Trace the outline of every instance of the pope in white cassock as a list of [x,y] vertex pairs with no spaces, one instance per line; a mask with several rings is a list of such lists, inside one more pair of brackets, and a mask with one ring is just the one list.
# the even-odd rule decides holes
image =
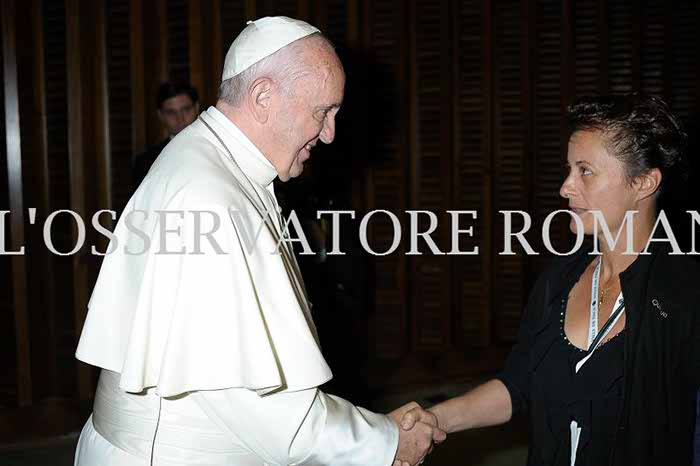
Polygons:
[[413,403],[386,415],[373,413],[316,388],[333,377],[321,353],[299,269],[287,238],[272,184],[275,176],[284,181],[300,174],[312,148],[319,140],[329,144],[334,138],[335,118],[343,99],[345,75],[331,44],[312,25],[283,16],[252,21],[233,43],[226,57],[218,101],[167,145],[128,204],[117,225],[89,304],[89,311],[76,353],[77,359],[102,368],[92,414],[82,431],[76,453],[75,466],[216,465],[375,465],[418,464],[437,441],[445,439],[432,414],[423,410],[422,421],[408,432],[396,424]]

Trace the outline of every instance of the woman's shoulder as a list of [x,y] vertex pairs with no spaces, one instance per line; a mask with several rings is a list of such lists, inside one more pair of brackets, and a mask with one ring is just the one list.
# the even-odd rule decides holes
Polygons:
[[657,288],[663,288],[667,293],[690,299],[696,297],[700,298],[700,257],[698,256],[683,254],[671,254],[670,249],[664,248],[658,251],[650,271],[650,282]]
[[564,281],[567,277],[571,277],[572,274],[580,274],[593,259],[591,252],[591,248],[586,245],[580,248],[575,252],[571,254],[559,256],[554,256],[549,262],[540,275],[540,280],[545,280],[549,282],[555,282]]
[[538,276],[530,291],[529,306],[533,305],[544,308],[560,295],[566,287],[576,281],[586,267],[593,259],[588,250],[583,249],[570,255],[552,257]]

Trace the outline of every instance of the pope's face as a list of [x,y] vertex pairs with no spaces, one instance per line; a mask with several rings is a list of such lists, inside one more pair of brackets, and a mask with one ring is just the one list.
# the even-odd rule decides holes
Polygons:
[[335,137],[335,118],[343,99],[345,78],[344,73],[337,60],[328,66],[320,69],[311,76],[298,80],[289,94],[281,97],[281,109],[275,117],[273,148],[275,166],[280,180],[285,181],[302,174],[304,162],[309,159],[311,149],[320,141],[329,145]]

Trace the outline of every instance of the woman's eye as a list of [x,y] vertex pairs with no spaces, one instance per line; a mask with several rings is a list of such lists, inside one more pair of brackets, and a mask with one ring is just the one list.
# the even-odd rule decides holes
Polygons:
[[592,174],[591,170],[587,168],[583,167],[580,167],[581,173],[581,175],[588,175]]

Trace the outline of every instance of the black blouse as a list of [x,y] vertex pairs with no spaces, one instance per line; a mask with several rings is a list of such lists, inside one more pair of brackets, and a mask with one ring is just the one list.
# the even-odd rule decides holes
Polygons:
[[[597,466],[607,464],[613,447],[613,440],[622,404],[623,382],[624,331],[600,346],[576,374],[575,365],[587,355],[586,351],[576,347],[567,339],[564,329],[567,299],[559,297],[552,305],[549,324],[534,342],[541,359],[530,378],[532,385],[530,395],[531,444],[527,466],[543,465],[569,466],[571,453],[570,424],[574,419],[581,429],[575,466]],[[524,365],[509,364],[498,378],[508,386],[523,376],[517,372],[528,370]],[[527,350],[516,346],[516,351]],[[511,357],[511,361],[522,359]]]

